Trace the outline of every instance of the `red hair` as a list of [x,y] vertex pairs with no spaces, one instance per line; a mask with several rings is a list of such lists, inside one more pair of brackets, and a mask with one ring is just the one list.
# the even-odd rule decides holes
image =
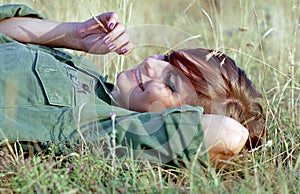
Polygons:
[[198,97],[198,101],[197,104],[191,104],[204,107],[204,114],[215,114],[228,116],[238,121],[249,130],[249,139],[246,144],[247,148],[255,147],[261,144],[266,135],[265,124],[265,118],[262,107],[258,101],[262,96],[254,87],[251,81],[247,77],[245,72],[235,64],[234,60],[219,51],[198,48],[196,49],[185,49],[172,52],[168,58],[169,62],[180,70],[188,77],[195,89]]

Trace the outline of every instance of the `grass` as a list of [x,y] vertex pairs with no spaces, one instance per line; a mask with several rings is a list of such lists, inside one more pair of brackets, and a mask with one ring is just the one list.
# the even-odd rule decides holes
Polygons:
[[136,46],[135,52],[127,57],[122,57],[111,54],[104,56],[96,56],[78,52],[76,54],[85,56],[94,63],[99,64],[99,70],[105,73],[110,73],[110,80],[114,81],[113,77],[115,72],[136,64],[150,54],[158,52],[167,52],[171,49],[196,46],[217,49],[221,50],[236,60],[237,64],[247,71],[250,78],[264,97],[263,103],[267,118],[268,138],[268,144],[250,152],[243,152],[222,169],[203,168],[201,173],[192,172],[186,169],[164,168],[159,164],[151,164],[146,161],[135,161],[131,158],[119,159],[104,155],[100,148],[90,150],[83,146],[77,150],[68,148],[63,149],[53,146],[41,153],[25,157],[18,143],[4,147],[0,153],[1,158],[0,169],[0,193],[116,193],[132,192],[147,193],[300,193],[300,156],[299,152],[300,108],[300,31],[300,0],[267,0],[263,1],[247,0],[230,0],[218,1],[219,5],[209,4],[209,0],[164,1],[154,0],[150,1],[125,0],[103,1],[82,0],[66,1],[55,0],[49,1],[21,0],[17,1],[9,0],[0,0],[1,4],[8,3],[25,3],[42,12],[50,19],[64,21],[83,21],[90,17],[89,11],[95,14],[107,11],[115,11],[119,13],[120,21],[128,27]]

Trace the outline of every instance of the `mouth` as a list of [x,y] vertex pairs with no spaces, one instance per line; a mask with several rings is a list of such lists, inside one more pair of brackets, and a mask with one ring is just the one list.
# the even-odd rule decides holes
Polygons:
[[143,92],[145,90],[144,87],[142,80],[142,78],[139,70],[138,68],[135,72],[136,80],[137,78],[138,85],[141,89]]

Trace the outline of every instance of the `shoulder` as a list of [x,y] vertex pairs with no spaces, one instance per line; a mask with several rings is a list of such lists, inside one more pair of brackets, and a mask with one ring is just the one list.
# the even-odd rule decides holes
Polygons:
[[7,18],[16,17],[34,17],[42,19],[44,19],[44,15],[28,6],[23,4],[8,4],[0,6],[0,20]]
[[[44,19],[44,15],[34,10],[28,6],[23,4],[6,4],[1,6],[0,7],[0,23],[1,21],[1,20],[14,17],[32,17],[37,18]],[[12,42],[16,41],[2,33],[0,33],[0,44],[11,42]]]

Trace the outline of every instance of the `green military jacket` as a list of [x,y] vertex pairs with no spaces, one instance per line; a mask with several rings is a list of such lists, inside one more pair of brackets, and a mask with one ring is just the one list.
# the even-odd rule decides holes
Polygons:
[[[96,67],[82,58],[70,54],[62,50],[43,46],[20,43],[0,33],[0,140],[7,140],[11,142],[22,141],[52,142],[57,144],[64,143],[71,144],[77,142],[95,142],[114,135],[117,144],[123,146],[130,146],[135,157],[164,163],[172,161],[176,165],[189,167],[193,161],[207,160],[207,153],[203,139],[203,131],[201,123],[201,117],[204,110],[200,107],[184,106],[165,110],[161,113],[139,113],[111,105],[115,103],[111,93],[113,85],[107,82],[97,71]],[[0,7],[0,19],[19,16],[24,16],[44,18],[41,14],[24,5],[5,5]],[[117,117],[110,117],[113,112]]]

